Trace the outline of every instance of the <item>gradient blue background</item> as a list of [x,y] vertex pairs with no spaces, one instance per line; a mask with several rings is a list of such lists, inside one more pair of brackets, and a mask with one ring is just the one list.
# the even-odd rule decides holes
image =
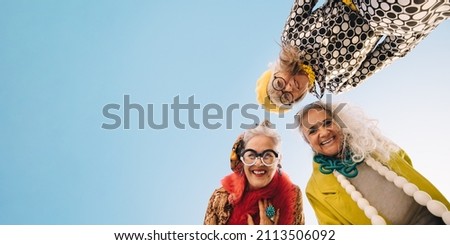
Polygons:
[[[240,123],[253,123],[236,109],[229,118],[210,120],[223,125],[212,131],[203,125],[202,109],[208,104],[215,103],[225,110],[236,102],[241,109],[245,104],[256,103],[254,91],[255,81],[268,64],[277,57],[281,32],[292,5],[293,0],[271,1],[211,1],[203,0],[181,1],[106,1],[67,0],[20,1],[0,1],[0,150],[0,224],[182,224],[191,225],[202,224],[208,200],[214,189],[220,185],[221,178],[230,173],[228,162],[231,145],[241,131]],[[448,153],[450,149],[449,114],[449,49],[450,23],[446,21],[404,58],[395,62],[352,91],[333,97],[335,101],[348,101],[364,108],[367,114],[377,119],[383,132],[409,153],[417,169],[437,186],[446,196],[450,197]],[[173,111],[169,110],[169,125],[167,129],[138,128],[138,112],[131,111],[131,128],[102,129],[102,123],[114,123],[102,114],[103,106],[112,103],[122,105],[117,114],[123,118],[124,95],[129,95],[132,103],[154,106],[155,122],[161,122],[163,104],[171,104],[176,96],[185,104],[191,95],[201,107],[191,119],[200,124],[200,130],[188,127],[189,114],[184,110],[180,115],[180,121],[187,125],[186,129],[175,128]],[[296,130],[285,130],[285,124],[291,122],[298,106],[284,118],[270,117],[282,136],[283,167],[295,182],[304,190],[311,171],[311,152]],[[305,209],[307,224],[317,224],[314,214],[305,196]],[[248,110],[262,120],[264,116],[263,110]],[[310,94],[303,104],[315,100]],[[232,122],[232,127],[226,128],[226,121]]]

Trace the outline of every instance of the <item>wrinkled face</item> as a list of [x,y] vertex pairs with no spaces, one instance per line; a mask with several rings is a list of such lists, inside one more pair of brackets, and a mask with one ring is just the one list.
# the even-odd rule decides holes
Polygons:
[[343,137],[341,129],[323,109],[310,109],[307,113],[303,118],[301,130],[303,134],[314,151],[321,154],[332,157],[337,156],[341,152],[343,140]]
[[[268,185],[271,181],[273,177],[276,172],[277,167],[277,163],[275,163],[270,166],[266,166],[262,163],[260,158],[258,158],[255,164],[251,166],[244,165],[244,172],[247,178],[248,183],[251,190],[259,189],[264,187]],[[258,153],[261,153],[266,150],[271,149],[276,151],[276,147],[272,139],[266,136],[262,135],[257,135],[250,139],[245,146],[245,150],[250,149],[254,150]]]
[[307,93],[308,89],[309,80],[307,75],[303,73],[298,74],[294,76],[286,73],[278,72],[274,75],[274,79],[272,81],[272,87],[278,92],[274,95],[277,96],[284,105],[291,105],[296,102],[306,93]]

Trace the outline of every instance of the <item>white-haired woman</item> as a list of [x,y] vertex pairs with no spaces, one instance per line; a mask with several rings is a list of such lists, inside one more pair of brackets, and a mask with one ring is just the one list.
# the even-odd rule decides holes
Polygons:
[[281,37],[282,47],[279,58],[275,64],[261,76],[257,83],[257,101],[267,109],[275,112],[289,108],[310,92],[320,99],[326,91],[336,94],[357,86],[372,75],[408,53],[443,21],[450,17],[450,2],[446,0],[401,0],[397,1],[375,0],[329,0],[322,6],[315,9],[318,0],[295,0],[287,20]]
[[222,186],[214,191],[209,201],[204,220],[204,225],[245,225],[249,224],[272,225],[299,225],[304,224],[302,193],[299,187],[293,184],[285,172],[281,170],[280,138],[277,132],[270,128],[269,121],[264,121],[261,125],[247,131],[237,139],[233,146],[230,161],[232,173],[224,177],[221,182]]
[[379,132],[374,121],[367,118],[361,110],[348,104],[337,104],[328,106],[319,101],[305,106],[296,116],[299,123],[302,136],[311,147],[314,153],[313,172],[306,188],[306,195],[316,214],[319,224],[450,224],[450,204],[434,185],[413,168],[411,161],[406,153]]

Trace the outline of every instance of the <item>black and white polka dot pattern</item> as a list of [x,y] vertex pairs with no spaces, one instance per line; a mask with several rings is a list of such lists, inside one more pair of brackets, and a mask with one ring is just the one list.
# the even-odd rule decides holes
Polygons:
[[372,75],[388,65],[394,60],[404,56],[444,20],[450,17],[450,1],[436,0],[352,0],[359,10],[353,11],[340,0],[330,0],[322,6],[312,11],[318,0],[296,0],[286,23],[282,36],[282,42],[287,42],[298,47],[301,52],[300,55],[304,62],[312,67],[316,75],[316,86],[310,91],[320,99],[326,90],[336,94],[355,87]]

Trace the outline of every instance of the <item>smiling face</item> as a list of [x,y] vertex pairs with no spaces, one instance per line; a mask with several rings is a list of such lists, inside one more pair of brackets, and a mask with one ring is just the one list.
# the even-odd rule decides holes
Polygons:
[[[247,178],[248,183],[251,190],[259,189],[264,187],[268,185],[271,181],[273,177],[276,172],[277,164],[275,163],[270,166],[265,166],[261,161],[261,159],[257,159],[255,165],[251,166],[244,165],[244,172]],[[245,149],[251,149],[259,153],[269,149],[276,150],[276,146],[272,139],[264,135],[256,135],[247,142]]]
[[335,157],[341,152],[343,143],[343,137],[341,129],[332,119],[332,117],[326,113],[326,111],[322,109],[310,109],[305,115],[302,119],[301,125],[301,130],[309,144],[315,152],[328,156]]

